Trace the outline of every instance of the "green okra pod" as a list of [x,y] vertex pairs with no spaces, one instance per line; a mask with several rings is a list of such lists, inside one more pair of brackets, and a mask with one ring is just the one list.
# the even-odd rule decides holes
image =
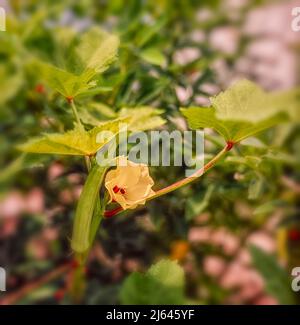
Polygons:
[[83,253],[87,251],[90,246],[90,234],[93,215],[96,205],[101,208],[101,204],[99,198],[99,191],[104,178],[107,167],[100,166],[95,164],[91,169],[86,181],[79,199],[76,211],[71,242],[71,246],[73,250],[77,253]]

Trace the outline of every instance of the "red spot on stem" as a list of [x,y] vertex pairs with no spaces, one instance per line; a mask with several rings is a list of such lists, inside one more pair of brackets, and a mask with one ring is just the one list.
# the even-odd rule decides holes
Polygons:
[[226,150],[229,151],[234,147],[235,143],[236,142],[230,141],[228,141],[227,144]]
[[45,93],[45,88],[43,84],[37,84],[35,87],[35,91],[38,93],[43,94]]
[[124,189],[122,187],[120,190],[121,194],[125,195],[124,194],[126,193]]
[[72,96],[68,96],[67,98],[66,96],[66,99],[69,104],[71,104],[74,98]]

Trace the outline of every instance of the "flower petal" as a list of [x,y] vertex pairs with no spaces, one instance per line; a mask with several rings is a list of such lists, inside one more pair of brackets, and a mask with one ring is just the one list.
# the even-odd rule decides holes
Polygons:
[[[145,204],[148,197],[154,194],[154,191],[151,189],[154,184],[153,180],[149,174],[149,167],[143,164],[138,164],[128,160],[125,156],[121,156],[116,159],[117,164],[117,168],[108,172],[105,181],[105,186],[109,192],[110,198],[110,202],[115,201],[120,204],[123,209],[132,209],[136,208],[140,204]],[[115,189],[120,189],[119,191]]]

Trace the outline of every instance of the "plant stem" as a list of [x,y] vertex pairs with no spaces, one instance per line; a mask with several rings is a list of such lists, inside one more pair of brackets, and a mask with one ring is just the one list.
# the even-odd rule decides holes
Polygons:
[[69,99],[68,101],[70,104],[75,118],[78,125],[79,125],[80,129],[84,130],[84,128],[80,120],[79,116],[78,111],[75,104],[74,99]]
[[70,282],[68,288],[68,292],[70,296],[75,304],[79,304],[81,301],[84,294],[86,288],[85,267],[85,261],[81,263],[80,262],[79,260],[76,261],[79,263],[76,267],[71,270],[71,274],[69,274],[69,276]]
[[[206,164],[192,175],[174,183],[160,190],[156,191],[154,195],[150,196],[147,200],[148,201],[169,193],[186,185],[191,183],[200,177],[207,171],[213,167],[225,154],[233,148],[234,144],[233,142],[229,141],[228,141],[225,147],[214,157]],[[104,216],[107,217],[111,217],[123,211],[122,207],[118,207],[114,209],[109,211],[105,211]]]
[[27,297],[26,296],[47,283],[53,280],[54,280],[67,272],[72,268],[72,262],[68,262],[64,264],[59,266],[53,270],[46,274],[40,278],[29,283],[20,289],[5,296],[0,301],[0,305],[9,305],[14,304],[23,298]]
[[229,148],[228,143],[217,155],[201,168],[194,173],[190,176],[185,178],[170,185],[162,189],[157,191],[154,195],[150,196],[147,200],[148,201],[166,194],[171,192],[184,186],[193,182],[198,178],[202,176],[203,174],[214,166],[231,148]]
[[[86,261],[87,254],[76,254],[76,259],[80,265],[76,269],[72,271],[71,278],[71,283],[69,287],[69,295],[73,298],[74,302],[78,303],[81,299],[83,295],[85,288],[85,282],[84,265]],[[74,117],[80,130],[84,132],[85,128],[81,122],[76,105],[75,104],[74,99],[70,97],[71,98],[67,98],[68,103],[70,104],[73,112]],[[91,161],[89,157],[85,155],[85,164],[89,175],[91,168]],[[96,205],[100,205],[100,199],[96,197]],[[76,226],[76,218],[73,225]],[[77,206],[76,213],[77,214],[78,207]],[[95,206],[94,204],[93,210]]]
[[[73,98],[67,98],[68,103],[70,104],[73,112],[73,114],[77,123],[79,127],[82,131],[85,131],[84,127],[81,122],[78,112],[78,111]],[[89,157],[87,156],[85,156],[85,162],[87,170],[89,171],[91,167],[91,163]]]

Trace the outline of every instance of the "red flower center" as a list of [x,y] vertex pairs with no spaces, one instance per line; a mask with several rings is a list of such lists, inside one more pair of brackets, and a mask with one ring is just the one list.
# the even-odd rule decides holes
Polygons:
[[116,184],[113,188],[113,192],[116,193],[118,193],[120,191],[121,194],[124,195],[126,193],[124,189],[123,188],[119,188]]

